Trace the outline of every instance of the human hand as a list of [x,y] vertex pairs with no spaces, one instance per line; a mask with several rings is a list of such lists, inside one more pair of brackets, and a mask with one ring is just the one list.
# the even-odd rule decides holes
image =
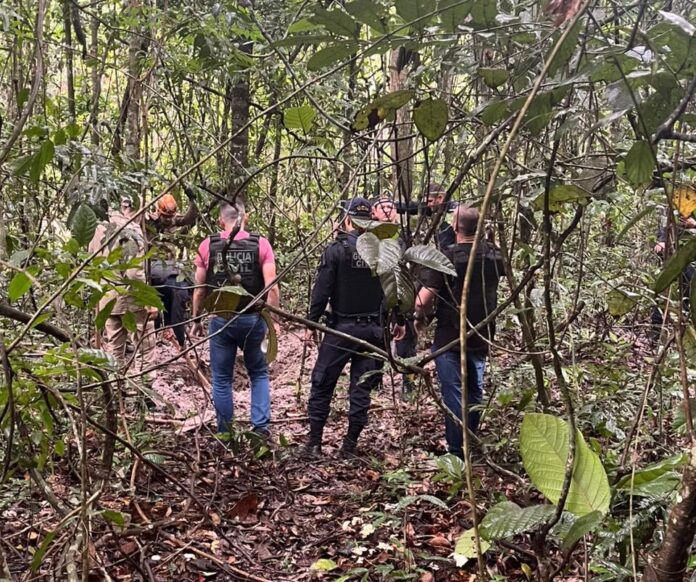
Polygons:
[[687,219],[681,218],[681,222],[684,228],[691,229],[692,229],[696,228],[696,219],[690,216],[691,217],[685,218]]
[[193,323],[191,329],[191,336],[195,338],[200,338],[204,336],[204,331],[203,326],[201,321],[200,320]]
[[313,329],[307,328],[304,333],[304,337],[303,341],[307,344],[316,344],[316,333]]
[[279,337],[281,332],[281,327],[279,322],[275,321],[273,323],[274,330],[276,337]]
[[663,242],[657,242],[654,248],[654,252],[658,255],[663,255],[665,250],[665,243]]

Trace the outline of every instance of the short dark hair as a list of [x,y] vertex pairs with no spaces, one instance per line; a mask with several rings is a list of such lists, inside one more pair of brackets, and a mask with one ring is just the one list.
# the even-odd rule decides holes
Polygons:
[[476,232],[480,214],[477,208],[471,207],[460,207],[456,210],[455,217],[455,226],[457,231],[466,236],[473,236]]

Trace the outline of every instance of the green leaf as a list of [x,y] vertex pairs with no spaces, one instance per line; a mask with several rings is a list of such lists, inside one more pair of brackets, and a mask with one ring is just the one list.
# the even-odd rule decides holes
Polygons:
[[83,247],[87,246],[93,238],[97,225],[97,217],[91,206],[81,202],[77,209],[73,215],[69,226],[72,234],[75,239]]
[[488,126],[491,126],[503,119],[510,113],[509,102],[496,100],[489,103],[481,112],[481,119],[484,124]]
[[16,301],[29,291],[32,285],[32,281],[26,273],[22,272],[17,272],[10,281],[7,291],[9,301],[12,302]]
[[313,107],[307,104],[297,107],[289,108],[284,111],[283,118],[283,122],[286,128],[291,129],[301,129],[306,136],[310,130],[316,116],[316,112]]
[[373,234],[379,239],[394,238],[398,235],[400,227],[398,224],[373,220],[362,219],[353,217],[351,220],[355,225]]
[[434,2],[427,0],[396,0],[395,5],[397,14],[404,20],[404,22],[410,24],[415,29],[420,31],[424,30],[431,18],[424,16],[434,11]]
[[137,331],[137,325],[135,315],[129,311],[121,316],[121,320],[124,327],[128,332],[135,334]]
[[614,317],[620,317],[628,313],[635,308],[641,295],[614,288],[607,294],[607,304],[610,315]]
[[474,0],[471,10],[472,24],[477,29],[496,27],[496,17],[498,13],[497,0]]
[[628,153],[625,160],[625,165],[626,173],[630,183],[634,186],[640,186],[650,181],[652,177],[655,162],[651,146],[647,141],[636,141]]
[[133,299],[136,305],[144,307],[154,307],[162,312],[164,308],[161,297],[157,289],[138,279],[126,279],[127,282],[130,288],[130,295]]
[[49,139],[43,141],[37,153],[34,155],[29,173],[29,176],[32,181],[36,183],[38,182],[43,171],[46,166],[54,157],[55,149],[53,142]]
[[[453,556],[457,567],[463,567],[468,561],[477,557],[474,531],[473,528],[462,533],[457,540]],[[484,553],[490,548],[490,544],[484,539],[480,539],[480,548],[482,553]]]
[[[574,203],[585,204],[590,197],[590,193],[579,186],[573,185],[559,185],[552,187],[549,193],[549,210],[552,212],[557,212],[561,210],[563,205],[569,203]],[[535,198],[533,205],[535,210],[539,211],[544,209],[544,192]]]
[[310,21],[323,26],[329,31],[340,36],[351,37],[355,37],[358,26],[354,19],[349,15],[341,10],[337,9],[327,10],[319,6],[314,8],[314,14]]
[[491,88],[496,88],[504,84],[509,79],[509,74],[507,70],[503,68],[484,68],[482,67],[478,69],[478,73],[483,79],[486,85]]
[[603,521],[603,514],[598,511],[593,511],[577,519],[570,528],[568,532],[564,537],[562,543],[562,547],[564,550],[568,550],[585,535],[589,533],[597,527]]
[[40,546],[36,551],[33,556],[31,563],[31,571],[35,573],[43,563],[43,559],[45,555],[53,540],[56,536],[61,527],[60,524],[56,529],[48,533],[42,542]]
[[[524,467],[536,487],[554,504],[558,502],[562,490],[568,453],[568,423],[548,414],[527,413],[524,418],[520,433],[520,448]],[[608,512],[611,494],[606,473],[597,455],[586,444],[582,434],[578,431],[576,437],[576,453],[570,489],[566,502],[565,509],[579,516],[595,511]]]
[[312,31],[317,29],[318,25],[309,21],[310,20],[302,19],[293,23],[289,26],[287,30],[288,34],[293,34],[307,32]]
[[481,522],[479,532],[488,541],[509,538],[531,530],[548,520],[555,514],[556,508],[551,505],[538,505],[522,508],[512,502],[507,501],[498,504],[491,508]]
[[401,268],[392,270],[380,275],[380,280],[388,308],[397,307],[401,313],[407,313],[412,312],[415,304],[415,289],[408,273]]
[[666,289],[680,274],[685,268],[696,256],[696,237],[687,240],[689,241],[679,248],[676,253],[671,256],[665,265],[662,271],[658,276],[654,285],[654,291],[659,294]]
[[357,112],[354,120],[351,126],[353,130],[357,131],[374,128],[377,124],[391,115],[398,109],[407,104],[415,96],[415,91],[411,90],[398,90],[381,96],[375,99]]
[[354,44],[346,43],[338,45],[331,45],[319,50],[311,56],[307,63],[307,69],[311,71],[315,72],[327,67],[341,62],[349,58],[355,53],[356,47]]
[[104,307],[104,308],[99,310],[95,319],[95,326],[97,330],[103,330],[105,326],[107,320],[111,314],[117,300],[118,299],[114,298],[109,301]]
[[407,249],[402,256],[405,261],[419,264],[431,269],[450,275],[456,276],[457,274],[451,261],[441,252],[435,248],[429,245],[416,245]]
[[126,520],[124,514],[120,512],[106,509],[101,512],[101,516],[108,522],[112,523],[118,526],[123,528],[126,524]]
[[334,561],[330,559],[323,558],[318,560],[311,565],[311,570],[316,571],[329,572],[339,567]]
[[690,314],[692,325],[696,327],[696,282],[692,279],[691,283],[690,296]]
[[388,30],[383,21],[386,15],[383,7],[372,0],[354,0],[344,6],[347,12],[358,21],[369,26],[377,32],[384,35]]
[[471,10],[472,2],[462,2],[462,0],[441,0],[439,5],[440,13],[439,17],[444,29],[450,33],[455,33],[459,31],[459,26],[464,23]]
[[552,101],[552,97],[551,93],[538,94],[539,95],[533,99],[524,118],[525,126],[533,135],[539,134],[549,123],[553,116]]
[[80,348],[78,352],[78,359],[80,363],[101,368],[105,368],[111,370],[118,370],[119,364],[114,355],[101,349],[85,348]]
[[447,105],[443,100],[430,98],[420,102],[414,109],[413,116],[415,124],[418,129],[425,137],[431,141],[437,140],[443,133],[446,127],[448,120],[448,109]]
[[427,501],[432,504],[442,509],[447,510],[449,509],[446,503],[440,499],[434,496],[430,495],[410,495],[401,498],[398,504],[398,508],[402,510],[414,503],[422,500]]
[[633,488],[638,488],[659,478],[666,474],[671,472],[688,462],[688,455],[683,453],[666,458],[659,462],[650,465],[636,472],[632,475],[627,475],[620,480],[616,485],[616,489],[629,491]]
[[696,27],[693,25],[682,16],[675,13],[660,10],[659,12],[662,17],[666,20],[672,24],[677,26],[688,36],[692,37],[696,36]]
[[356,242],[356,249],[360,256],[373,272],[376,272],[379,256],[380,240],[374,233],[366,232],[359,236]]

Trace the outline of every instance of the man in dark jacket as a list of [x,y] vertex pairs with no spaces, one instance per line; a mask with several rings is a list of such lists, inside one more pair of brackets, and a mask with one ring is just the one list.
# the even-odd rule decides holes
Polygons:
[[[419,292],[416,302],[416,322],[419,327],[424,322],[433,302],[437,299],[436,317],[437,321],[433,347],[434,352],[456,340],[456,345],[435,359],[437,373],[444,404],[457,418],[461,418],[461,406],[462,390],[460,360],[460,316],[459,309],[467,265],[472,258],[470,254],[474,240],[479,214],[475,208],[459,208],[455,211],[454,226],[457,243],[442,251],[453,263],[457,272],[456,278],[428,269],[423,273],[423,287]],[[468,326],[474,327],[485,319],[497,307],[497,292],[499,279],[504,273],[501,254],[493,244],[484,239],[479,241],[467,303],[467,318]],[[491,321],[467,340],[466,350],[467,382],[466,391],[468,404],[474,408],[482,402],[484,370],[490,343],[494,336],[494,322]],[[463,434],[460,424],[447,415],[445,419],[445,431],[449,452],[462,457]],[[467,424],[470,431],[476,433],[481,412],[475,409],[470,411]]]
[[[346,205],[345,215],[337,238],[324,250],[312,294],[308,319],[317,323],[324,313],[328,303],[331,307],[330,326],[336,330],[383,348],[382,306],[383,294],[379,278],[375,276],[356,250],[356,241],[362,230],[355,227],[351,218],[370,219],[372,210],[369,201],[357,196]],[[353,341],[330,334],[326,334],[319,348],[319,353],[312,375],[312,383],[308,406],[310,426],[309,438],[303,449],[306,454],[313,456],[321,454],[323,432],[330,410],[330,405],[338,379],[345,365],[350,361],[349,414],[349,426],[341,450],[341,456],[350,457],[355,454],[357,441],[367,423],[372,389],[380,384],[382,363],[372,357]],[[316,338],[313,330],[307,329],[304,341],[312,341]]]

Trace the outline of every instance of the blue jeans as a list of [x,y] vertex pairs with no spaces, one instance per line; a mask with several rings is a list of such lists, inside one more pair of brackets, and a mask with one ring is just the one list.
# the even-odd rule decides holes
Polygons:
[[[461,400],[462,396],[460,366],[460,353],[456,351],[449,351],[437,357],[435,361],[443,402],[456,417],[461,419]],[[470,407],[479,405],[483,399],[483,384],[486,359],[486,354],[479,352],[467,352],[466,356],[467,374],[467,400]],[[462,457],[463,447],[463,434],[461,426],[448,415],[445,415],[445,434],[449,452]],[[480,418],[480,410],[470,410],[467,425],[472,434],[477,431]]]
[[216,411],[218,432],[230,432],[233,418],[233,379],[237,348],[243,351],[244,361],[251,383],[251,423],[255,429],[267,429],[271,417],[268,367],[265,354],[260,349],[268,327],[258,313],[238,315],[231,321],[216,316],[209,323],[210,360],[212,375],[212,398]]

